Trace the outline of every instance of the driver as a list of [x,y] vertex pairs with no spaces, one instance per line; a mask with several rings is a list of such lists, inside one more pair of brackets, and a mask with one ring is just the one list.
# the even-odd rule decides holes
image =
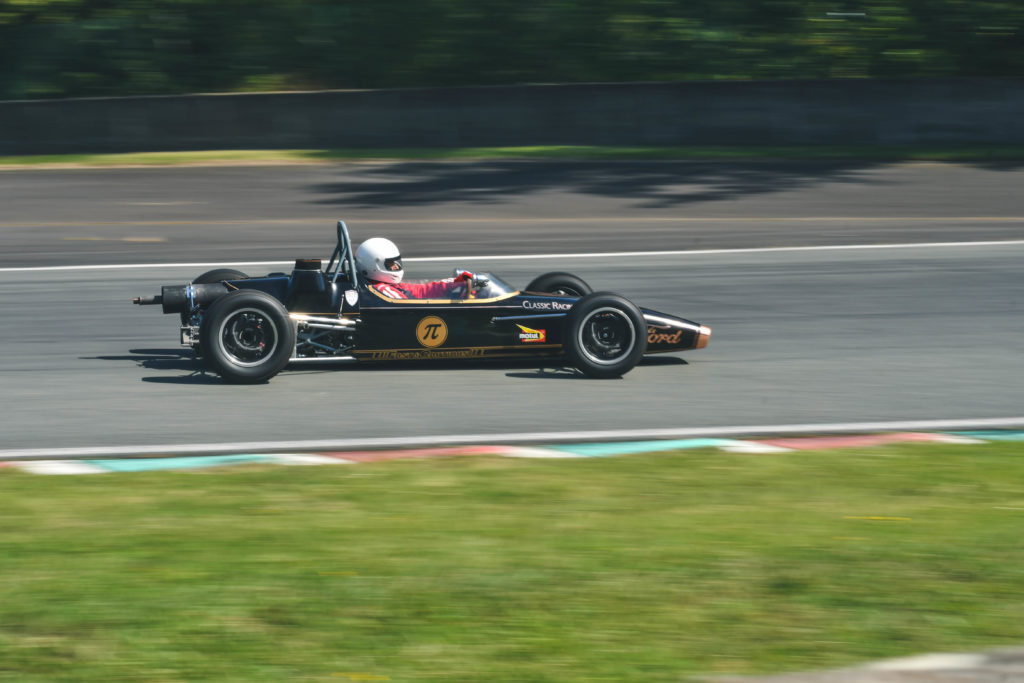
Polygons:
[[455,290],[466,291],[473,286],[482,287],[487,283],[487,279],[478,277],[469,271],[457,270],[454,277],[425,283],[402,283],[404,272],[398,247],[388,238],[374,237],[363,242],[356,251],[356,267],[369,281],[369,286],[387,297],[397,299],[407,299],[454,298]]

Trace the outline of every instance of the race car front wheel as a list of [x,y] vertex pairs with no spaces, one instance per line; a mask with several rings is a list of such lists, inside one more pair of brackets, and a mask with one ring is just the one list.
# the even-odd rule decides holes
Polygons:
[[539,276],[529,283],[524,290],[530,292],[545,293],[563,296],[569,296],[582,297],[592,292],[592,288],[582,279],[570,273],[562,272],[551,272]]
[[647,343],[646,326],[642,312],[630,301],[616,294],[605,292],[599,292],[585,296],[574,304],[566,318],[564,347],[566,355],[571,364],[588,376],[603,379],[619,377],[635,367],[643,355]]
[[287,365],[295,347],[295,330],[283,305],[273,297],[258,290],[239,290],[225,295],[214,302],[203,319],[200,329],[200,338],[207,364],[223,378],[225,382],[240,384],[264,382],[274,376]]

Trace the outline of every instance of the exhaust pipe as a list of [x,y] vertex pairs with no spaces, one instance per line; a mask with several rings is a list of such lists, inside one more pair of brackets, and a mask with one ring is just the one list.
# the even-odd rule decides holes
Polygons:
[[161,295],[134,297],[133,304],[141,305],[162,305],[163,313],[183,313],[188,312],[195,306],[206,306],[230,291],[224,283],[218,283],[169,286],[163,286]]

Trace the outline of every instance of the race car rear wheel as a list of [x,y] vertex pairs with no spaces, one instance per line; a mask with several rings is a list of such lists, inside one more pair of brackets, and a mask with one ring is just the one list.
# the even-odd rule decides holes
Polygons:
[[207,364],[228,383],[259,383],[270,379],[287,365],[295,347],[295,329],[283,305],[273,297],[258,290],[237,290],[216,300],[210,307],[200,327],[200,339]]
[[192,284],[208,284],[220,282],[228,280],[237,280],[248,279],[248,275],[240,271],[228,268],[220,268],[205,272],[192,281]]
[[605,292],[599,292],[585,296],[574,304],[566,317],[565,352],[570,363],[589,377],[604,379],[619,377],[629,371],[639,362],[646,348],[646,325],[641,311],[630,301],[616,294]]
[[592,288],[580,278],[572,274],[563,272],[551,272],[539,276],[528,284],[524,291],[558,295],[582,297],[593,292]]
[[[237,280],[248,279],[249,276],[244,272],[228,268],[219,268],[205,272],[194,279],[191,284],[212,284],[229,280]],[[182,327],[188,325],[191,315],[188,311],[180,313]],[[203,356],[202,343],[197,343],[192,345],[192,349],[197,357]]]

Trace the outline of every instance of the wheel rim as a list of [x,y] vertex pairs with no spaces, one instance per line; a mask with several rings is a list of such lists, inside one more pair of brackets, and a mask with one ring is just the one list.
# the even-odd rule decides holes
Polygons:
[[565,296],[569,296],[582,297],[583,293],[570,286],[563,286],[556,287],[552,293],[556,295]]
[[218,336],[224,354],[233,364],[244,367],[252,367],[265,362],[278,346],[278,330],[275,322],[262,311],[254,308],[245,308],[233,313],[222,322]]
[[617,308],[603,307],[589,313],[582,321],[578,330],[579,347],[583,355],[593,362],[600,365],[611,365],[621,361],[631,353],[636,343],[635,326],[630,317]]

